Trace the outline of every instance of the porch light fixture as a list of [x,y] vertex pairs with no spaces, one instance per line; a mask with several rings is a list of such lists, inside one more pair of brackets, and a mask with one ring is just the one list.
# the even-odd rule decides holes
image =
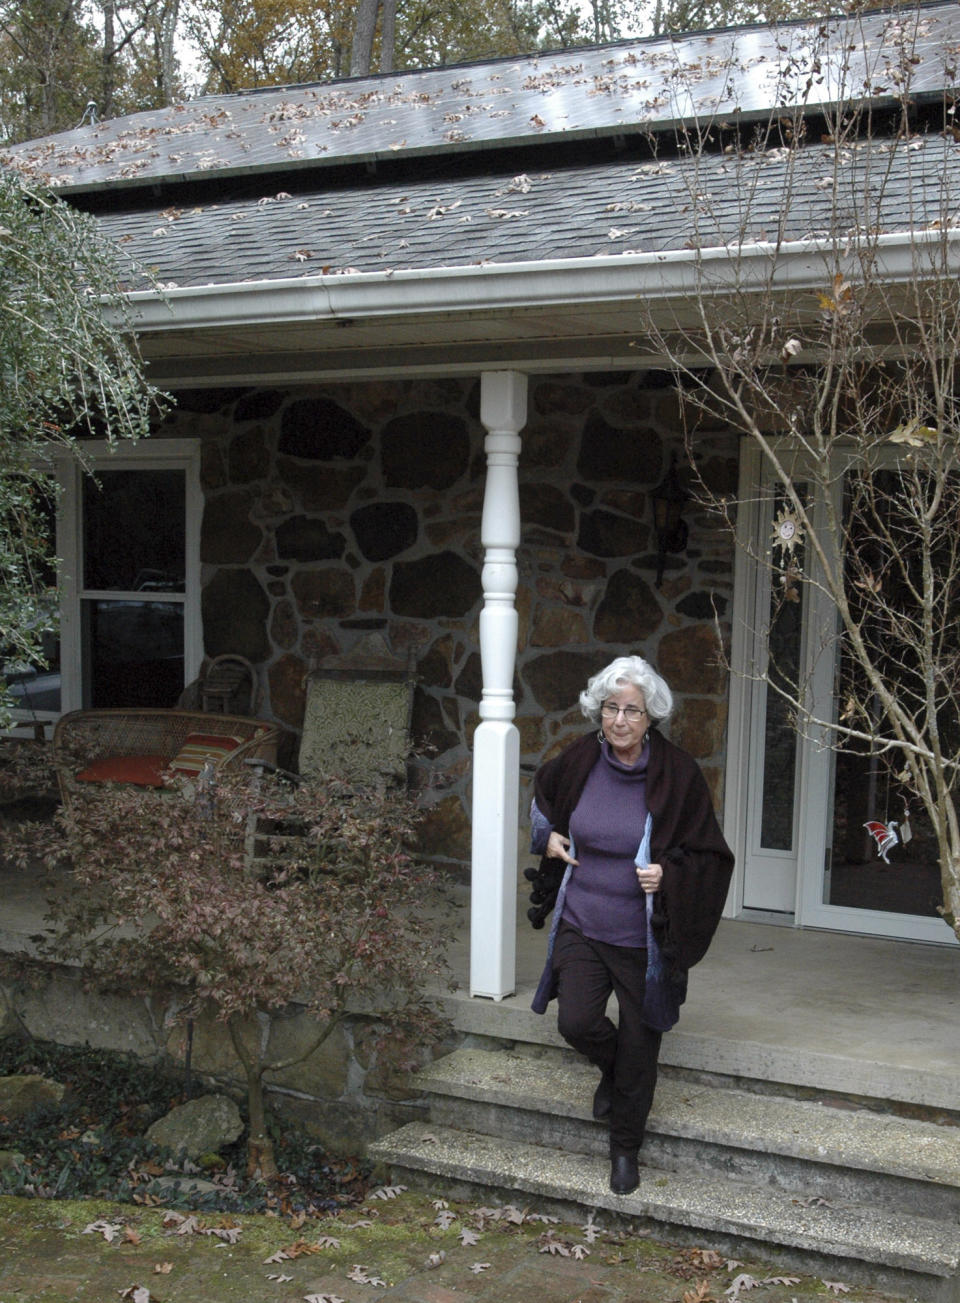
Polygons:
[[667,553],[680,553],[687,547],[689,528],[681,516],[689,496],[680,483],[677,473],[676,456],[672,455],[667,473],[660,485],[651,495],[657,544],[657,561],[656,588],[661,589]]

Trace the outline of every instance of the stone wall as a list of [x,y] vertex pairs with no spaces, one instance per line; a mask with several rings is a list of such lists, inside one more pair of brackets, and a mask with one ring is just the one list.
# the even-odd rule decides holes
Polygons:
[[[408,1077],[378,1062],[376,1044],[379,1028],[372,1019],[357,1015],[343,1021],[318,1050],[291,1068],[265,1076],[269,1108],[296,1123],[333,1153],[362,1154],[369,1142],[403,1123],[426,1116],[426,1102]],[[68,1046],[82,1045],[127,1054],[176,1075],[184,1070],[187,1054],[186,1026],[168,1024],[163,1000],[119,994],[108,996],[88,990],[77,970],[49,964],[33,972],[28,982],[0,975],[0,1036],[24,1036]],[[201,1017],[193,1027],[190,1060],[195,1080],[230,1093],[245,1111],[245,1082],[224,1023]],[[293,1017],[260,1020],[259,1031],[267,1053],[294,1058],[313,1042],[314,1024],[306,1013],[293,1011]],[[437,1055],[457,1047],[462,1038],[452,1032],[446,1044],[434,1048]],[[424,1048],[420,1056],[425,1062],[432,1052]]]
[[[309,667],[378,632],[397,656],[414,651],[418,665],[413,731],[427,752],[418,769],[430,808],[426,838],[435,856],[456,863],[469,862],[470,745],[481,689],[477,618],[482,605],[480,526],[485,470],[478,378],[343,384],[292,390],[200,391],[183,394],[163,433],[203,440],[202,606],[206,654],[241,653],[257,664],[265,691],[263,711],[289,729],[288,762],[294,755],[304,704],[303,682]],[[532,377],[520,469],[522,541],[519,551],[519,649],[515,687],[523,769],[527,775],[585,726],[575,702],[588,676],[618,654],[642,651],[664,675],[679,699],[670,735],[700,760],[720,804],[727,677],[720,667],[714,619],[726,630],[732,598],[732,543],[718,522],[692,503],[688,506],[689,542],[684,554],[669,555],[662,588],[655,588],[656,551],[650,494],[666,473],[672,451],[684,467],[676,390],[662,372]],[[697,435],[702,467],[712,488],[736,491],[736,440],[721,430]]]

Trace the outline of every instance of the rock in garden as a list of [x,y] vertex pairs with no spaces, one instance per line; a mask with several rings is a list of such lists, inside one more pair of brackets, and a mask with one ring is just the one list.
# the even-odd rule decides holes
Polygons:
[[19,1074],[0,1079],[0,1113],[11,1120],[22,1117],[40,1106],[57,1106],[61,1104],[67,1088],[62,1084],[39,1075]]
[[176,1156],[194,1159],[231,1143],[243,1132],[243,1123],[236,1105],[228,1097],[221,1095],[207,1095],[178,1106],[150,1126],[145,1135],[146,1140],[158,1146],[170,1149]]

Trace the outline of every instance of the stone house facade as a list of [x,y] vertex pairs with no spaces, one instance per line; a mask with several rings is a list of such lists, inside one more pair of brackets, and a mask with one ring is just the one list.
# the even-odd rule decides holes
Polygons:
[[[914,279],[918,246],[941,233],[954,259],[952,215],[960,174],[943,54],[960,43],[960,10],[937,3],[770,28],[734,29],[309,86],[216,95],[21,145],[1,161],[54,186],[158,281],[138,280],[128,296],[150,375],[178,401],[158,435],[125,456],[131,475],[176,448],[197,485],[178,498],[186,538],[179,567],[144,567],[149,597],[132,581],[77,596],[64,627],[73,638],[57,710],[89,705],[84,609],[110,624],[132,606],[176,630],[179,680],[191,682],[206,656],[239,651],[258,667],[266,714],[285,725],[294,751],[306,670],[375,636],[417,664],[414,734],[430,751],[419,761],[432,852],[458,872],[470,863],[473,925],[495,955],[491,979],[471,979],[471,993],[501,997],[512,990],[519,825],[531,772],[583,726],[575,700],[588,674],[621,652],[643,649],[678,693],[672,735],[704,765],[738,863],[727,908],[732,916],[938,942],[948,939],[929,902],[905,893],[875,909],[874,878],[848,865],[858,896],[841,901],[831,841],[838,788],[829,750],[796,735],[763,682],[763,634],[772,614],[768,567],[749,561],[769,549],[777,484],[754,447],[723,429],[696,429],[695,457],[711,488],[737,497],[742,548],[691,497],[684,510],[690,538],[658,584],[651,495],[686,449],[665,339],[696,324],[697,295],[732,296],[749,308],[759,288],[811,304],[836,275],[858,277],[856,229],[876,234],[877,267],[893,288]],[[795,633],[828,713],[836,708],[828,610],[802,610]],[[67,543],[79,539],[84,487],[74,479],[63,496]],[[844,151],[825,127],[848,106],[865,127]],[[899,131],[903,76],[910,77],[910,132]],[[84,566],[72,556],[66,577],[78,590]]]
[[[257,665],[266,691],[263,712],[286,728],[292,751],[303,720],[305,677],[311,666],[350,651],[364,636],[377,631],[395,655],[413,654],[416,664],[413,730],[429,814],[424,840],[432,855],[463,871],[470,862],[470,754],[482,685],[477,620],[482,601],[479,541],[484,472],[477,381],[447,379],[183,394],[161,434],[200,439],[204,504],[201,549],[204,644],[208,656],[237,651]],[[728,532],[692,500],[684,512],[691,532],[684,554],[669,556],[661,589],[654,587],[657,558],[650,495],[682,448],[675,386],[664,372],[618,372],[535,379],[518,475],[523,532],[516,603],[520,620],[515,691],[522,771],[527,774],[585,727],[576,700],[589,675],[617,655],[639,651],[658,665],[678,696],[671,735],[700,760],[721,807],[726,684],[717,633],[729,629],[734,546]],[[702,435],[703,469],[714,489],[734,491],[738,450],[732,435]]]

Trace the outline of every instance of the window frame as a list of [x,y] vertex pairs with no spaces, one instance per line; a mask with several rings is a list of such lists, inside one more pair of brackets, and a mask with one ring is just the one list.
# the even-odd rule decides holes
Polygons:
[[59,559],[58,582],[60,625],[61,698],[59,711],[14,710],[15,723],[54,723],[62,713],[84,708],[84,681],[82,603],[88,595],[83,583],[84,567],[82,509],[84,476],[103,470],[149,471],[156,470],[183,470],[185,477],[185,579],[182,597],[184,617],[184,687],[198,677],[203,655],[202,623],[200,601],[200,532],[203,504],[200,480],[200,441],[196,439],[153,439],[132,445],[95,441],[81,445],[85,464],[64,454],[55,457],[53,467],[59,489],[56,529],[56,553]]

